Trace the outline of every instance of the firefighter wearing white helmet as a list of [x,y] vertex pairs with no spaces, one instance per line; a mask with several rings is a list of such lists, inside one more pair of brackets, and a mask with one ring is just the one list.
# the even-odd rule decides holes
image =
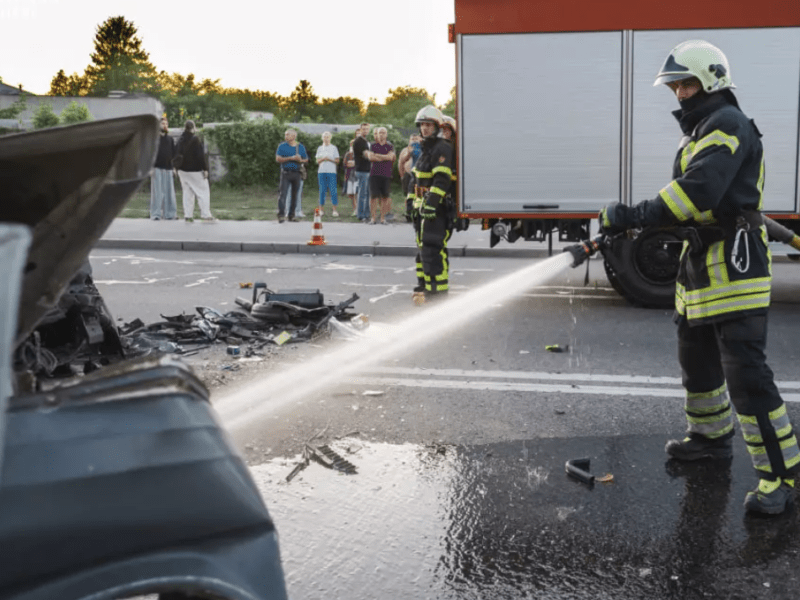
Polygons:
[[441,111],[432,104],[421,108],[415,119],[422,138],[422,152],[412,171],[414,179],[414,193],[410,199],[412,220],[415,229],[418,252],[416,260],[417,285],[414,289],[414,301],[419,304],[447,293],[449,289],[449,256],[447,245],[453,230],[452,216],[454,207],[450,191],[453,186],[453,149],[452,144],[437,136],[445,120]]
[[630,207],[615,202],[600,211],[601,226],[609,235],[653,225],[679,225],[685,240],[676,284],[675,319],[678,325],[679,357],[686,394],[685,410],[689,432],[684,440],[669,440],[665,449],[673,460],[731,459],[734,431],[731,403],[735,408],[759,483],[745,498],[746,510],[768,514],[782,513],[793,500],[794,474],[800,467],[800,450],[784,404],[765,359],[767,315],[770,300],[771,272],[766,230],[761,213],[765,172],[761,134],[753,121],[744,116],[732,91],[731,69],[723,52],[706,41],[690,40],[672,49],[654,83],[670,86],[681,106],[675,113],[683,135],[673,167],[673,178],[654,198]]

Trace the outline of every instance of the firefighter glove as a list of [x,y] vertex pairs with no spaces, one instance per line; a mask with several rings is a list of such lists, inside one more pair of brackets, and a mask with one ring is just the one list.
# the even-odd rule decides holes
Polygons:
[[425,200],[420,209],[420,216],[424,219],[432,219],[437,216],[437,212],[438,204],[433,201],[430,195],[426,195]]
[[618,202],[613,202],[602,209],[599,214],[598,218],[601,232],[611,235],[617,234],[639,226],[634,209]]

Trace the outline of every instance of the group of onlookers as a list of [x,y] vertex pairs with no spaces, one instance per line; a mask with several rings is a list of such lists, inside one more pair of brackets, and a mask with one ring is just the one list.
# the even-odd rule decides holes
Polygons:
[[155,220],[177,220],[177,209],[173,173],[178,175],[182,189],[182,199],[185,221],[190,224],[194,219],[195,199],[199,207],[201,219],[205,222],[217,222],[210,210],[210,189],[208,183],[209,168],[202,141],[197,137],[195,123],[191,120],[187,120],[177,144],[169,134],[167,118],[165,114],[161,120],[161,133],[151,183],[150,219]]
[[[182,185],[184,217],[187,224],[194,221],[195,199],[200,209],[200,218],[205,222],[216,222],[210,210],[210,191],[208,183],[208,164],[201,140],[197,137],[195,123],[189,119],[177,143],[169,134],[167,116],[161,118],[161,136],[151,183],[150,218],[154,220],[173,220],[178,218],[173,174],[177,174]],[[362,123],[358,128],[343,161],[344,181],[342,192],[352,202],[352,215],[362,222],[386,224],[391,215],[390,184],[397,155],[384,126],[374,129],[374,141],[369,143],[370,124]],[[276,151],[276,161],[280,166],[278,221],[295,221],[304,216],[301,205],[302,191],[309,156],[303,144],[297,141],[297,132],[289,128]],[[340,159],[339,150],[331,141],[331,132],[324,132],[315,157],[318,166],[319,206],[323,215],[328,195],[332,204],[331,216],[339,217],[339,200],[337,176]],[[411,169],[420,152],[419,136],[414,135],[400,154],[398,168],[401,176],[404,196],[407,192]]]

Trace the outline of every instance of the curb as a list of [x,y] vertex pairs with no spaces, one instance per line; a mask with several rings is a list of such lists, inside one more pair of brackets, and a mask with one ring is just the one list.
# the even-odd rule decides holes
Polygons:
[[[393,246],[376,244],[366,245],[344,245],[338,244],[319,246],[308,245],[304,243],[197,241],[123,239],[100,239],[94,246],[99,249],[162,250],[172,251],[272,253],[279,254],[322,254],[345,255],[390,256],[415,256],[418,248],[411,246]],[[478,248],[466,246],[449,247],[450,257],[513,258],[545,258],[549,257],[547,249]],[[554,253],[560,251],[555,248]]]

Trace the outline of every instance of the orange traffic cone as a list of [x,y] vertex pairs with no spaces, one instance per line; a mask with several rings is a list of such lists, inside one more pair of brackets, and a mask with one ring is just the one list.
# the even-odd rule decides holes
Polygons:
[[318,206],[315,210],[312,234],[312,238],[306,245],[325,245],[326,243],[324,236],[322,233],[321,212],[320,208]]

